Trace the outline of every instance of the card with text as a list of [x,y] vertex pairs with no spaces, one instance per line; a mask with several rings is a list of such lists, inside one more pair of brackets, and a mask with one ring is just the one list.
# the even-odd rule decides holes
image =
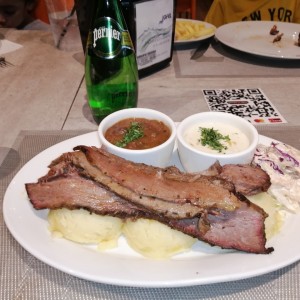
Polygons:
[[211,111],[215,111],[231,113],[238,116],[242,117],[248,120],[253,124],[269,124],[288,123],[281,115],[276,108],[266,96],[261,89],[257,88],[240,88],[238,89],[206,89],[202,90],[205,99]]

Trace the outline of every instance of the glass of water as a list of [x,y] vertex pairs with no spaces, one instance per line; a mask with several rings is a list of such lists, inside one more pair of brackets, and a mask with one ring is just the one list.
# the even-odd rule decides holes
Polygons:
[[83,50],[81,40],[80,34],[75,7],[74,0],[46,0],[46,2],[50,24],[53,35],[55,47],[61,50],[70,51],[79,51]]

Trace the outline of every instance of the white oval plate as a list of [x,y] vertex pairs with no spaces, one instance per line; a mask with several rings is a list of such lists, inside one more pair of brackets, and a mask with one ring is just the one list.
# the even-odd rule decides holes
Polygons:
[[[98,139],[97,132],[92,132],[64,141],[45,150],[29,161],[17,174],[11,182],[4,196],[3,211],[5,222],[11,233],[21,246],[34,256],[45,263],[57,269],[80,278],[96,282],[109,284],[138,287],[173,287],[197,285],[237,280],[252,277],[273,271],[288,265],[300,259],[300,216],[295,214],[288,217],[280,233],[270,240],[267,245],[275,248],[274,252],[268,255],[262,255],[252,254],[235,251],[223,250],[217,247],[212,247],[200,241],[195,244],[191,251],[176,256],[168,260],[157,261],[144,258],[129,248],[125,240],[121,238],[119,246],[115,249],[104,252],[98,252],[95,247],[82,245],[63,239],[53,238],[48,230],[47,210],[39,211],[35,210],[30,203],[25,190],[24,184],[30,182],[36,182],[38,178],[47,173],[49,163],[64,152],[71,151],[76,145],[100,146]],[[171,163],[181,168],[176,150]],[[260,142],[268,146],[272,140],[260,135]]]
[[205,40],[215,35],[216,27],[212,24],[202,21],[195,20],[191,19],[185,19],[179,18],[175,20],[181,20],[205,25],[205,27],[210,28],[214,28],[214,30],[211,34],[205,35],[199,37],[194,39],[184,40],[174,40],[174,43],[177,44],[185,44],[192,43],[200,41]]
[[[224,44],[235,49],[248,53],[272,58],[289,59],[300,59],[300,47],[294,44],[298,41],[298,37],[300,30],[300,24],[282,22],[266,21],[244,21],[238,22],[231,23],[221,26],[216,30],[215,37]],[[273,43],[275,36],[270,34],[270,30],[276,24],[279,32],[284,34],[283,35],[280,42]]]

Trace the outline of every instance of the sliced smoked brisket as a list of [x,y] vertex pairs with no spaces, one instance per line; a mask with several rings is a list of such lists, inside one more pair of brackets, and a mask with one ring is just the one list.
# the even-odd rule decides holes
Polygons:
[[184,173],[174,167],[164,169],[131,162],[111,154],[101,148],[77,146],[74,152],[65,153],[51,163],[49,172],[36,183],[26,183],[27,193],[32,204],[37,209],[53,209],[65,207],[71,209],[83,208],[100,215],[110,215],[125,218],[146,218],[155,219],[173,228],[195,237],[212,245],[254,253],[270,253],[274,249],[265,247],[266,241],[264,227],[264,221],[267,216],[263,210],[249,201],[242,194],[235,192],[234,184],[218,176],[212,176]]

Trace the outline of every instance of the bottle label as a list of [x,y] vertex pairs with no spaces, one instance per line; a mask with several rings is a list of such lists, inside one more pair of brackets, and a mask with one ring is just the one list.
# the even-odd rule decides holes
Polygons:
[[146,68],[170,58],[172,54],[173,35],[174,23],[174,0],[152,0],[150,1],[141,1],[135,3],[136,38],[137,36],[136,45],[136,51],[138,66],[139,70]]
[[89,46],[98,57],[110,59],[116,57],[121,51],[123,47],[132,49],[132,43],[130,37],[129,32],[124,30],[117,21],[109,17],[103,17],[98,19],[95,23],[95,27],[90,31],[89,40]]

